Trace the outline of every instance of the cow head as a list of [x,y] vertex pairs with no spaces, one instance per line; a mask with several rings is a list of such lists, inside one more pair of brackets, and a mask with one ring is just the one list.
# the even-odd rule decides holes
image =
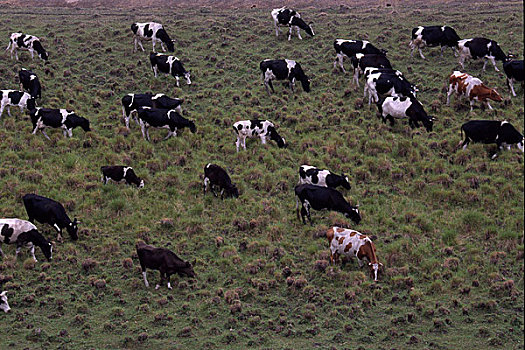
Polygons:
[[189,127],[191,132],[194,133],[196,132],[196,126],[194,122],[193,121],[189,121]]
[[301,79],[301,84],[303,88],[304,91],[308,93],[310,92],[310,82],[312,81],[305,76],[304,79]]
[[233,183],[230,187],[226,190],[227,196],[237,198],[239,197],[239,193],[237,188]]
[[0,293],[0,310],[4,311],[5,313],[10,312],[11,309],[8,303],[7,296],[7,291],[2,291],[4,292]]
[[523,139],[519,142],[517,144],[518,149],[522,151],[523,153],[524,151],[525,138],[521,138]]
[[502,97],[499,94],[495,89],[491,89],[490,92],[488,99],[489,97],[492,100],[499,102],[503,101]]
[[145,180],[141,179],[139,185],[138,183],[138,188],[143,188],[144,186],[144,181]]
[[78,226],[79,222],[77,222],[77,218],[73,218],[75,219],[67,225],[66,228],[70,236],[73,240],[77,240],[78,238]]
[[83,130],[87,132],[91,131],[90,127],[90,123],[88,119],[82,118],[80,125]]
[[386,56],[386,55],[388,51],[384,49],[379,49],[380,53],[381,54]]
[[191,74],[192,73],[188,71],[184,73],[184,77],[186,80],[188,85],[191,85],[192,83],[190,79]]
[[371,275],[374,279],[374,281],[377,281],[378,279],[378,272],[382,269],[383,265],[382,263],[377,262],[375,263],[369,263],[369,266]]
[[348,207],[350,207],[344,214],[345,216],[353,221],[357,224],[361,221],[361,217],[358,209],[358,205],[354,207],[350,206]]
[[41,245],[41,249],[45,257],[48,261],[51,261],[52,259],[52,254],[53,246],[51,242],[47,241],[46,241]]
[[36,100],[34,98],[31,98],[27,99],[27,113],[29,113],[29,111],[36,109]]
[[431,116],[427,116],[427,117],[422,119],[422,122],[425,127],[427,132],[432,132],[433,128],[433,123],[435,119],[435,118]]
[[193,269],[193,265],[195,264],[195,259],[193,263],[193,264],[188,261],[185,262],[185,264],[180,270],[179,274],[184,274],[188,276],[188,277],[195,278],[196,276],[196,275]]
[[348,176],[347,176],[343,174],[341,175],[344,179],[344,181],[342,183],[342,187],[348,190],[352,189],[351,188],[351,186],[349,182]]

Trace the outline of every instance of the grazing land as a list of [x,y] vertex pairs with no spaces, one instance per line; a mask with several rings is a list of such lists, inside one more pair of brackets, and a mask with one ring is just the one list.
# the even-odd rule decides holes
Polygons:
[[[523,54],[523,2],[463,2],[451,6],[429,3],[418,8],[401,4],[393,10],[376,6],[305,8],[301,13],[306,22],[313,21],[316,36],[287,41],[285,34],[276,39],[269,9],[164,9],[0,8],[0,44],[6,47],[10,33],[20,31],[40,37],[50,56],[49,65],[20,51],[18,63],[0,52],[0,88],[18,89],[17,72],[22,66],[38,73],[43,89],[39,106],[71,109],[91,121],[91,133],[75,129],[71,140],[48,128],[49,142],[40,132],[33,136],[29,118],[12,107],[12,118],[5,113],[0,122],[0,217],[27,218],[21,199],[25,193],[37,193],[60,201],[71,215],[81,221],[78,241],[57,242],[51,264],[37,251],[37,264],[24,249],[16,262],[13,246],[3,245],[6,256],[0,263],[1,290],[7,290],[12,313],[1,315],[0,348],[86,349],[90,348],[263,349],[523,349],[524,320],[524,266],[523,251],[524,183],[523,154],[514,147],[491,160],[496,145],[471,144],[466,151],[454,150],[461,138],[460,125],[471,119],[509,120],[523,134],[524,124],[523,87],[517,86],[518,97],[510,97],[500,61],[498,74],[489,64],[482,74],[482,61],[469,61],[464,69],[501,93],[505,101],[493,104],[493,112],[477,106],[470,115],[468,102],[454,100],[446,107],[446,77],[459,66],[449,48],[440,59],[439,48],[423,49],[427,60],[409,56],[410,29],[419,25],[448,24],[463,38],[483,36],[496,40],[505,52]],[[376,107],[363,106],[363,80],[358,91],[351,84],[351,77],[333,69],[335,38],[368,40],[387,51],[392,65],[419,87],[418,98],[436,119],[433,132],[411,128],[403,121],[384,125],[376,116]],[[301,164],[309,164],[349,175],[352,188],[343,192],[351,204],[359,204],[363,219],[357,227],[338,213],[312,212],[313,226],[303,225],[296,217],[293,191]],[[125,129],[120,101],[123,94],[149,92],[183,98],[184,116],[196,122],[197,133],[183,132],[163,142],[167,130],[150,129],[152,143],[144,140],[136,123]],[[143,44],[147,51],[132,53],[131,22],[160,21],[175,41],[175,54],[192,74],[192,85],[176,88],[174,77],[153,77],[148,57],[151,42]],[[377,283],[354,261],[330,267],[327,241],[317,237],[332,225],[354,228],[372,237],[385,270]],[[172,277],[173,290],[145,288],[135,250],[136,241],[169,248],[186,261],[196,259],[196,279]],[[312,81],[310,94],[303,93],[299,83],[293,96],[282,83],[274,83],[276,93],[269,98],[261,82],[260,60],[286,58],[298,60]],[[235,152],[234,121],[259,118],[272,120],[289,145],[288,149],[247,139],[247,151]],[[227,169],[241,197],[222,200],[202,193],[203,168],[210,161]],[[101,165],[130,165],[145,182],[145,188],[101,183]],[[57,239],[50,226],[36,225],[47,238]],[[159,280],[157,270],[147,273],[152,286]]]

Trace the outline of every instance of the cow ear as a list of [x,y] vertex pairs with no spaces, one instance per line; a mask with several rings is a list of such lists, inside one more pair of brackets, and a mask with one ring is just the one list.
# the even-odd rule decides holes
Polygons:
[[195,266],[196,262],[196,259],[194,259],[191,264],[193,266]]

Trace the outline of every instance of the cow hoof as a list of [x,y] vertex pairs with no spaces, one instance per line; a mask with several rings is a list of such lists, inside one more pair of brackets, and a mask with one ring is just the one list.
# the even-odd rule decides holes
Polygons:
[[155,288],[155,290],[158,290],[160,287],[161,286],[157,284]]

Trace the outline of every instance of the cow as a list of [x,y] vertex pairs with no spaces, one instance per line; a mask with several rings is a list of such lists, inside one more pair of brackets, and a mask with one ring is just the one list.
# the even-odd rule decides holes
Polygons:
[[137,110],[139,122],[144,140],[145,139],[150,141],[149,131],[149,127],[162,128],[166,128],[170,130],[164,140],[168,139],[172,136],[177,136],[177,129],[182,129],[188,127],[192,133],[196,133],[196,126],[194,122],[183,117],[175,110],[171,110],[146,107],[139,107]]
[[7,107],[7,111],[9,116],[11,116],[10,110],[10,106],[17,106],[20,108],[20,112],[23,113],[25,107],[28,111],[36,108],[35,98],[34,100],[29,93],[21,91],[11,90],[0,90],[1,95],[0,108],[0,119],[2,115],[5,107]]
[[495,71],[499,71],[496,65],[496,60],[500,60],[504,63],[509,59],[498,45],[497,42],[486,38],[474,38],[470,39],[466,39],[458,41],[459,59],[459,63],[462,69],[464,69],[464,63],[467,58],[477,59],[480,58],[484,58],[484,64],[482,70],[485,71],[486,64],[490,60],[494,67]]
[[136,249],[139,260],[141,266],[144,283],[146,287],[149,287],[149,283],[146,276],[146,268],[160,271],[160,282],[156,285],[155,289],[159,289],[166,279],[168,289],[172,289],[170,282],[170,276],[176,273],[180,276],[186,275],[191,278],[195,278],[196,275],[193,269],[195,262],[191,263],[187,261],[186,262],[181,259],[173,252],[165,248],[157,248],[151,245],[147,245],[143,242],[136,243]]
[[11,60],[14,54],[17,60],[19,59],[17,53],[18,50],[28,50],[30,53],[33,60],[35,51],[39,57],[47,63],[49,57],[47,52],[43,47],[38,37],[32,35],[28,35],[21,33],[11,33],[9,43],[5,51],[11,49]]
[[523,90],[524,79],[525,81],[524,64],[524,60],[510,60],[503,63],[503,68],[506,75],[506,79],[507,85],[511,91],[512,95],[516,96],[514,89],[514,82],[521,82],[522,88]]
[[414,97],[387,97],[384,99],[379,101],[377,105],[379,112],[379,116],[382,118],[384,124],[388,119],[393,127],[394,123],[394,118],[403,119],[408,117],[409,126],[413,129],[419,126],[419,122],[421,122],[428,132],[431,132],[433,127],[434,117],[428,115],[419,101]]
[[369,237],[357,231],[345,228],[335,226],[330,228],[326,231],[326,237],[328,241],[330,249],[330,260],[331,264],[336,264],[340,255],[349,257],[351,258],[356,257],[360,268],[362,267],[367,260],[370,270],[370,272],[374,279],[374,281],[378,281],[378,273],[383,266],[384,265],[377,260],[375,245]]
[[503,100],[497,91],[484,85],[480,79],[459,71],[454,71],[449,77],[449,85],[447,93],[447,100],[446,104],[450,105],[450,96],[455,92],[458,97],[466,97],[470,100],[471,111],[473,110],[474,102],[477,100],[486,105],[489,109],[493,109],[488,100],[489,99],[499,102]]
[[133,53],[137,51],[137,43],[144,52],[144,49],[141,41],[145,40],[149,41],[150,39],[152,42],[152,49],[155,53],[155,46],[157,42],[160,42],[162,50],[166,52],[166,46],[169,52],[174,52],[174,43],[167,33],[162,24],[154,22],[146,22],[144,23],[134,23],[131,25],[131,29],[134,35],[134,49]]
[[176,57],[174,56],[155,53],[151,52],[150,55],[150,61],[152,68],[154,72],[154,76],[157,77],[158,71],[167,75],[172,75],[176,80],[176,84],[179,88],[179,77],[184,77],[188,85],[191,85],[191,81],[190,79],[191,73],[184,68],[181,61]]
[[417,87],[409,82],[400,72],[385,68],[379,69],[369,67],[365,69],[365,76],[366,78],[364,90],[364,96],[368,96],[369,106],[373,100],[375,103],[379,102],[379,96],[385,97],[389,96],[408,97],[416,97]]
[[353,82],[359,87],[359,75],[363,73],[367,67],[382,68],[387,68],[392,69],[391,64],[386,56],[379,54],[363,54],[359,53],[350,58],[352,65],[354,69],[354,73]]
[[[172,109],[176,110],[180,114],[182,114],[182,110],[181,105],[184,100],[176,98],[171,98],[163,94],[158,94],[154,95],[150,94],[126,94],[122,99],[122,106],[123,116],[125,120],[126,127],[129,128],[129,119],[134,112],[137,116],[137,109],[140,107],[148,107],[166,109]],[[136,116],[136,122],[138,123],[138,120]]]
[[515,127],[506,121],[478,120],[472,120],[462,125],[461,130],[465,135],[465,139],[458,144],[458,147],[462,147],[464,151],[470,142],[474,142],[488,144],[497,144],[497,150],[491,159],[495,159],[498,155],[498,151],[503,149],[505,146],[509,151],[512,144],[516,144],[519,150],[524,151],[525,140],[522,134],[514,128]]
[[126,166],[101,166],[102,178],[102,182],[106,185],[108,180],[111,180],[118,183],[124,181],[129,185],[133,184],[140,188],[144,188],[144,181],[136,175],[132,167]]
[[422,53],[421,49],[426,46],[430,47],[441,46],[440,58],[441,58],[446,47],[450,47],[457,58],[458,54],[457,49],[460,38],[454,29],[448,26],[420,26],[412,29],[412,39],[409,44],[411,51],[411,57],[413,57],[413,51],[417,48],[422,59],[426,59]]
[[218,196],[214,189],[217,188],[220,190],[221,198],[222,200],[224,198],[224,194],[228,197],[232,197],[239,198],[238,188],[232,183],[230,178],[225,169],[215,164],[208,163],[204,169],[204,185],[203,183],[204,195],[205,195],[207,190],[210,189],[216,198]]
[[287,146],[285,139],[280,136],[277,132],[273,123],[267,120],[245,120],[243,121],[239,121],[233,124],[233,128],[237,136],[236,145],[237,153],[241,144],[245,151],[246,149],[246,138],[260,137],[262,144],[266,144],[267,139],[274,140],[277,144],[279,148],[286,148]]
[[341,213],[352,220],[357,224],[361,221],[358,206],[352,206],[348,203],[340,192],[330,187],[324,187],[308,184],[302,184],[295,186],[296,204],[296,212],[298,220],[299,218],[299,201],[302,205],[301,211],[300,211],[303,224],[306,224],[305,217],[306,215],[311,224],[310,208],[317,210],[322,210],[324,209],[336,211]]
[[13,219],[0,219],[0,254],[3,258],[4,254],[1,248],[1,243],[10,244],[16,244],[16,256],[17,258],[22,247],[27,246],[30,250],[33,260],[37,262],[35,255],[35,245],[39,247],[48,261],[51,261],[53,248],[52,244],[39,233],[35,225],[28,221],[15,218]]
[[386,55],[387,51],[385,50],[376,48],[374,45],[367,41],[357,40],[352,40],[336,39],[334,42],[334,48],[336,52],[336,58],[334,62],[334,69],[337,69],[338,64],[340,68],[345,74],[346,72],[343,65],[343,61],[345,57],[349,58],[354,56],[359,53],[364,54],[371,54]]
[[36,134],[39,129],[49,141],[50,139],[44,129],[47,127],[56,128],[61,128],[63,132],[64,137],[72,137],[72,130],[77,127],[80,127],[87,132],[91,131],[90,127],[90,123],[88,119],[79,116],[72,111],[64,109],[54,109],[37,107],[34,109],[30,110],[30,115],[33,126],[33,130],[32,134]]
[[2,291],[0,294],[0,310],[4,311],[6,313],[10,312],[11,309],[9,305],[7,295],[7,291]]
[[260,62],[260,69],[262,73],[263,82],[269,96],[271,94],[269,88],[270,87],[272,92],[275,93],[272,82],[273,79],[280,80],[289,79],[289,86],[292,92],[294,93],[295,81],[299,80],[305,92],[310,92],[310,80],[305,74],[299,63],[293,60],[283,59],[273,60],[267,59]]
[[20,89],[29,92],[29,93],[33,99],[41,98],[41,85],[39,81],[38,76],[34,73],[24,68],[22,68],[19,72]]
[[64,208],[60,203],[51,199],[35,194],[27,194],[23,196],[23,202],[29,218],[29,221],[33,223],[37,221],[43,224],[48,224],[55,228],[58,233],[58,241],[62,241],[62,229],[66,229],[72,240],[78,240],[78,224],[80,224],[75,217],[73,221],[71,221]]
[[335,174],[328,170],[324,170],[308,165],[301,165],[299,169],[299,184],[309,184],[326,187],[335,188],[341,186],[346,189],[350,191],[351,187],[347,176],[343,174],[339,175]]
[[302,40],[300,33],[300,29],[303,29],[308,34],[313,37],[315,34],[312,29],[311,24],[306,24],[297,11],[283,7],[278,9],[274,9],[270,12],[273,19],[277,38],[281,31],[279,26],[288,26],[289,30],[288,41],[292,40],[291,39],[293,29],[295,27],[298,38]]

